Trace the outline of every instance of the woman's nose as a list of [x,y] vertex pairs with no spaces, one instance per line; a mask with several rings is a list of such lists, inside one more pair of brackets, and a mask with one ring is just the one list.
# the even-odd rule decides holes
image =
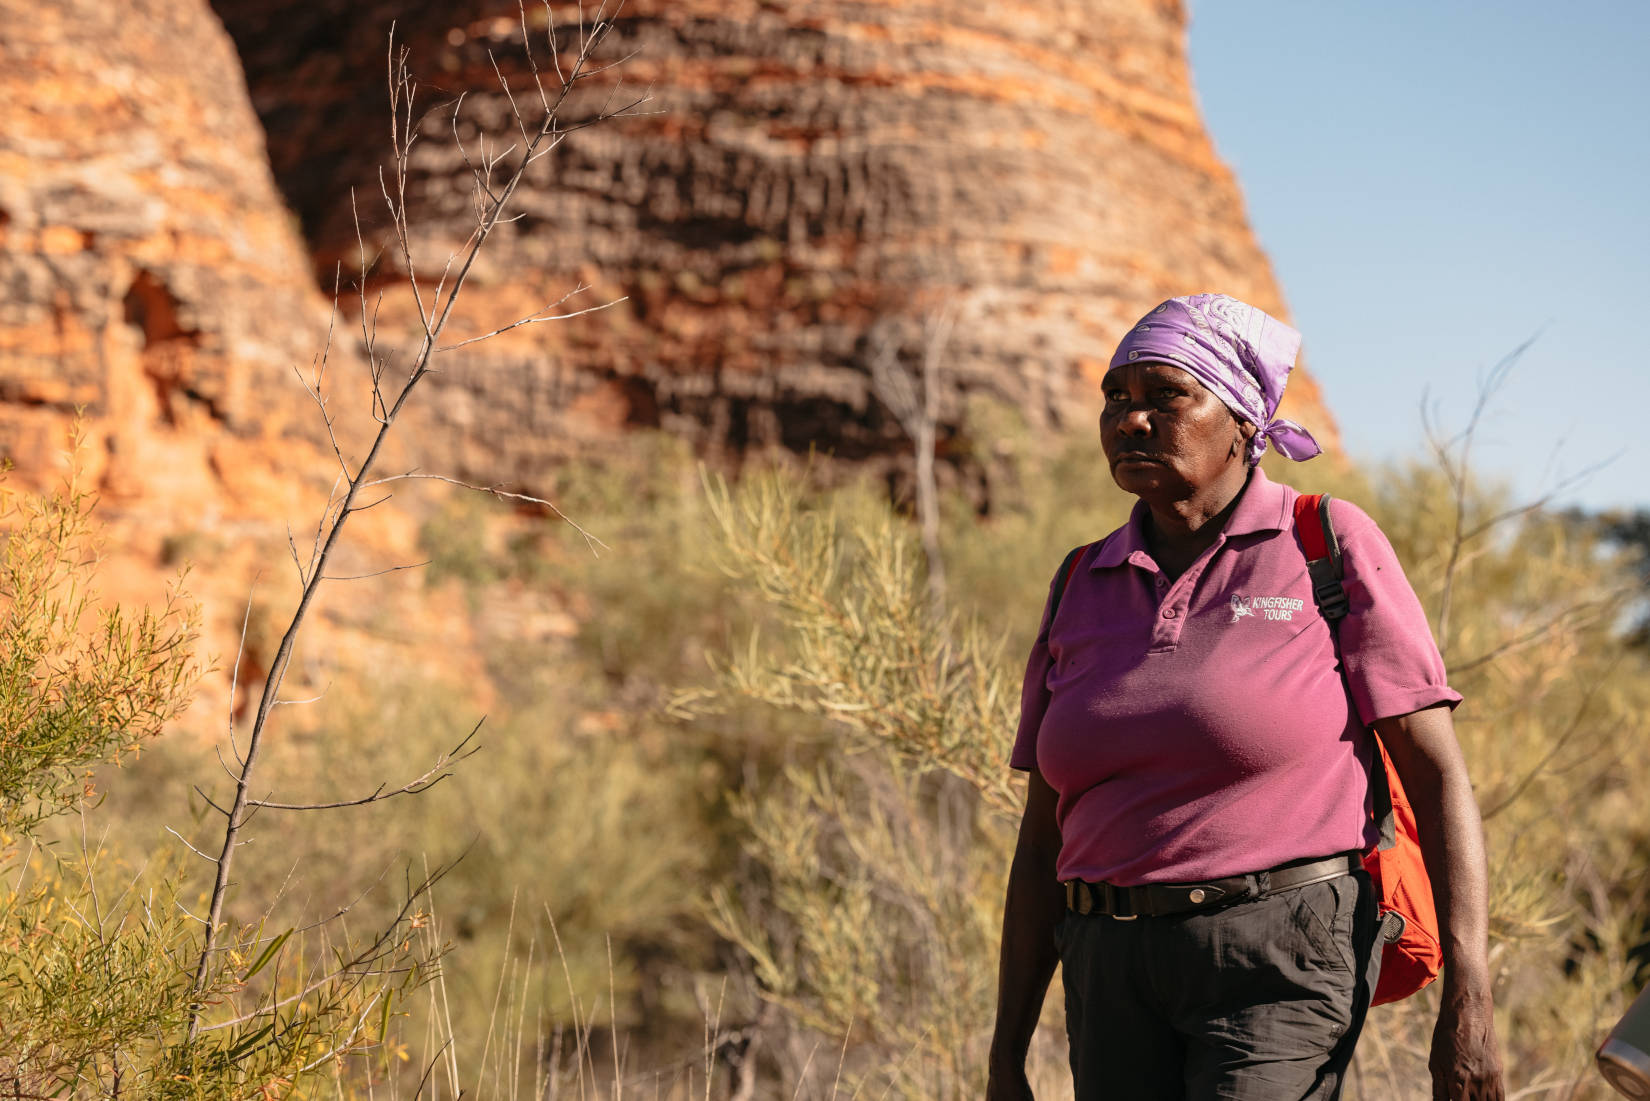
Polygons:
[[1118,428],[1122,434],[1134,436],[1142,436],[1150,433],[1151,425],[1149,413],[1147,409],[1141,406],[1134,406],[1125,411],[1119,419]]

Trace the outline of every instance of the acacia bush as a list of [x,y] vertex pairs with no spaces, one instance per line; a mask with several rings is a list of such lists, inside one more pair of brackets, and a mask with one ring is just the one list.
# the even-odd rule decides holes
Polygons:
[[[342,1060],[374,1044],[387,1028],[390,999],[417,976],[402,935],[415,916],[401,912],[378,935],[356,943],[247,923],[228,927],[199,987],[187,965],[199,953],[201,881],[193,857],[163,839],[146,848],[109,840],[121,820],[100,813],[100,783],[120,788],[133,779],[133,761],[187,705],[197,675],[195,609],[176,587],[159,610],[100,608],[94,585],[98,551],[91,497],[72,474],[61,489],[41,496],[0,484],[0,926],[0,1091],[21,1097],[244,1098],[299,1093],[319,1079],[332,1086]],[[191,1038],[190,1021],[204,1012],[207,1029]]]
[[[395,912],[386,891],[355,897],[391,869],[458,862],[433,892],[425,933],[454,950],[423,1000],[397,1003],[391,1064],[376,1089],[410,1094],[433,1062],[425,1098],[530,1089],[538,1077],[587,1086],[614,1079],[613,1041],[621,1047],[619,1078],[703,1080],[703,1062],[691,1057],[719,1000],[725,946],[701,915],[706,885],[739,856],[725,797],[751,759],[782,738],[771,721],[743,733],[683,728],[662,713],[670,688],[703,675],[706,648],[720,645],[755,606],[713,575],[707,509],[692,456],[666,436],[644,436],[605,463],[567,466],[550,489],[610,546],[596,558],[578,533],[536,513],[474,507],[475,497],[443,492],[407,495],[403,507],[424,512],[422,550],[436,568],[425,577],[433,601],[460,609],[486,665],[485,687],[414,665],[337,670],[323,707],[293,713],[287,739],[263,775],[273,791],[370,792],[397,760],[433,758],[485,712],[477,757],[416,800],[282,820],[278,846],[252,845],[236,869],[246,898],[275,901],[267,921],[284,928],[306,925],[351,904],[350,922],[369,927]],[[193,780],[216,765],[208,743],[178,736],[147,752],[109,802],[132,859],[171,826],[200,841],[178,818]],[[406,639],[406,623],[369,616],[357,624],[370,645]],[[740,1019],[731,994],[723,1007],[728,1021]]]

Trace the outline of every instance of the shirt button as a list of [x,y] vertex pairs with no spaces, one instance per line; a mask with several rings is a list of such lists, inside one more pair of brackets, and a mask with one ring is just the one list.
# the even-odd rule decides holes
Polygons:
[[1165,588],[1168,583],[1166,578],[1162,576],[1158,576],[1156,579],[1156,584],[1158,588]]
[[1175,607],[1168,607],[1163,610],[1162,617],[1166,619],[1175,619],[1178,613]]

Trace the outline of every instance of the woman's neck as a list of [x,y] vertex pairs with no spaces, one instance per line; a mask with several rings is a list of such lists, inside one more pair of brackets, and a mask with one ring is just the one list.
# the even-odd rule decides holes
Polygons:
[[1251,475],[1251,467],[1239,466],[1186,499],[1149,503],[1149,522],[1147,526],[1147,543],[1160,568],[1171,577],[1177,577],[1216,540],[1239,501]]

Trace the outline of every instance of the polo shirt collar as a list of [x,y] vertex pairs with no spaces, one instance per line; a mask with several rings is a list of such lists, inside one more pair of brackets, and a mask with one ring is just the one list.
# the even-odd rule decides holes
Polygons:
[[[1260,468],[1255,467],[1236,508],[1228,519],[1222,534],[1226,537],[1286,530],[1292,523],[1292,495],[1288,487],[1271,482]],[[1099,569],[1121,566],[1137,553],[1149,556],[1144,528],[1150,508],[1142,501],[1137,501],[1126,524],[1104,541],[1090,568]]]
[[1237,507],[1229,518],[1223,533],[1228,536],[1283,531],[1292,526],[1293,493],[1288,487],[1271,482],[1260,468],[1256,467]]

